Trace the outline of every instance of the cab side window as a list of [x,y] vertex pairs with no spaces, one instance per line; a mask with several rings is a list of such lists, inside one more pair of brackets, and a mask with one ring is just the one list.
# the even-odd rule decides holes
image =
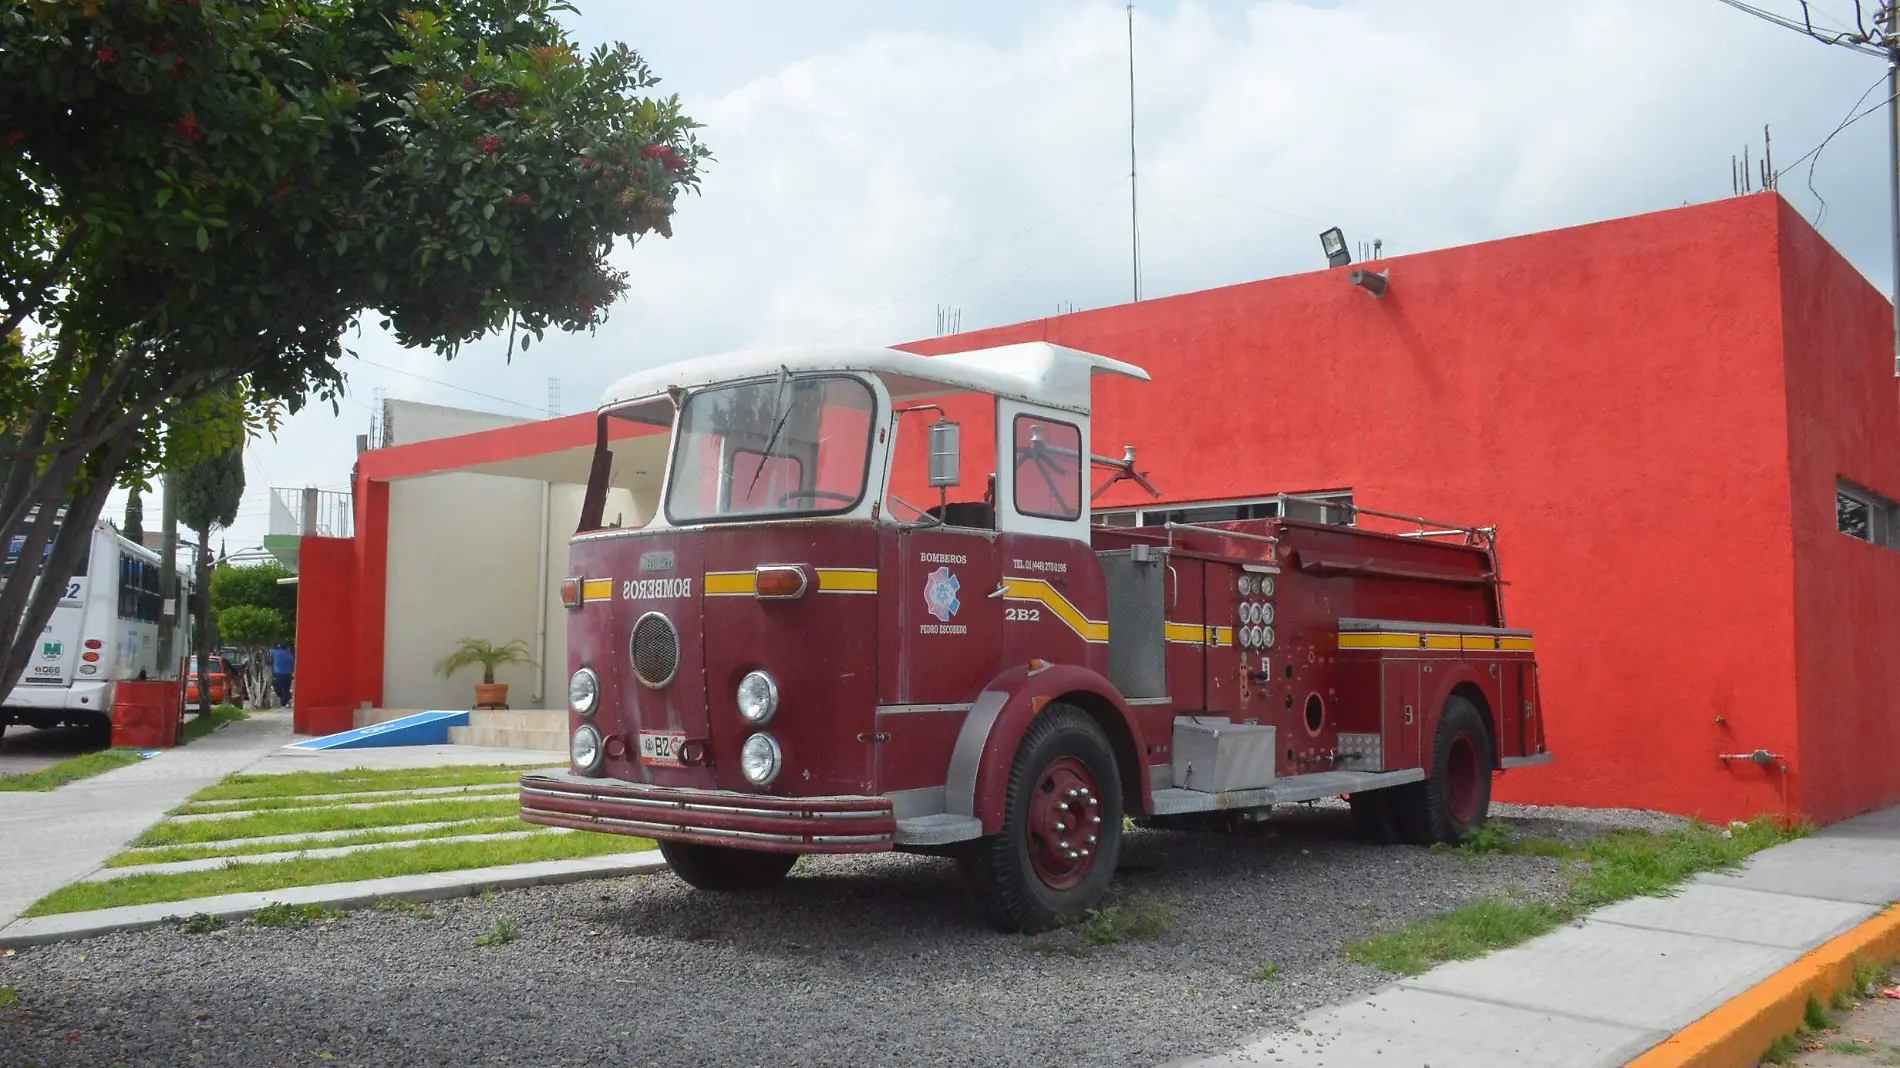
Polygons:
[[1069,521],[1080,518],[1083,500],[1081,434],[1078,426],[1030,415],[1018,415],[1013,423],[1014,503],[1018,512],[1027,516]]

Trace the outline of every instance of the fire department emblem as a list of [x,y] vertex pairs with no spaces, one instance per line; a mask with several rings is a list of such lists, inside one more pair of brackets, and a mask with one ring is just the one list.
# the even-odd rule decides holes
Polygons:
[[940,621],[948,622],[960,608],[958,593],[961,584],[948,567],[940,567],[927,575],[924,590],[927,611]]

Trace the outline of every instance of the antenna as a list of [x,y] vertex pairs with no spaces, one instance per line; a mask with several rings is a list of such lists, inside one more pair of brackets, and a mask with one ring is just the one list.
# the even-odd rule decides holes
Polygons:
[[561,415],[560,392],[560,381],[558,377],[549,376],[548,387],[547,412],[549,418],[557,418]]
[[386,420],[386,389],[377,386],[372,393],[372,412],[369,448],[382,448],[388,445],[388,430]]
[[1138,193],[1135,112],[1135,79],[1133,5],[1132,0],[1127,5],[1129,72],[1129,123],[1131,218],[1131,240],[1133,300],[1138,302],[1141,298],[1140,242],[1138,218]]
[[936,306],[936,336],[940,337],[953,334],[960,333],[961,309],[940,304]]

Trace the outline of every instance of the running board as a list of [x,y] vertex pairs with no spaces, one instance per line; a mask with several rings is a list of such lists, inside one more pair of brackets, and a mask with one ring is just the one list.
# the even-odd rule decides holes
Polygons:
[[1224,810],[1242,810],[1368,791],[1422,781],[1427,777],[1423,769],[1414,768],[1389,772],[1332,771],[1299,775],[1277,780],[1265,787],[1214,793],[1174,788],[1153,791],[1154,815],[1171,815]]
[[976,818],[939,813],[896,820],[894,844],[900,846],[921,846],[944,845],[982,837],[982,822]]

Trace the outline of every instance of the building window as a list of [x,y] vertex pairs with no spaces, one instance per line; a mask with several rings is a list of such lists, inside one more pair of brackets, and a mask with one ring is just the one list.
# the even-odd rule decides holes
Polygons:
[[1894,501],[1840,478],[1837,482],[1836,512],[1837,528],[1842,534],[1864,541],[1900,550],[1900,518]]
[[1134,508],[1098,510],[1092,514],[1095,524],[1114,527],[1161,526],[1170,523],[1202,524],[1281,517],[1344,525],[1353,523],[1351,506],[1352,490],[1329,490],[1324,491]]

